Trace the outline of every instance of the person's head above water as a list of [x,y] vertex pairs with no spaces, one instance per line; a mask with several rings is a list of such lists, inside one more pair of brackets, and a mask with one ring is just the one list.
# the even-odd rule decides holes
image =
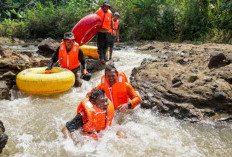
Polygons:
[[106,110],[109,104],[107,96],[106,96],[104,91],[102,90],[95,90],[91,92],[89,97],[89,101],[98,107],[103,110]]
[[117,69],[112,65],[107,65],[105,69],[105,76],[106,80],[110,85],[111,86],[116,83],[117,77],[118,76]]

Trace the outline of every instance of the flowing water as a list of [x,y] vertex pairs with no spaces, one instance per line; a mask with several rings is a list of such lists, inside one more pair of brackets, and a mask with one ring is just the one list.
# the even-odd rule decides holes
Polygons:
[[[117,122],[114,120],[111,128],[105,130],[100,133],[102,137],[97,142],[81,135],[78,131],[74,132],[75,142],[63,138],[61,131],[66,122],[70,120],[75,116],[77,107],[79,103],[85,96],[87,92],[100,83],[100,78],[104,71],[93,73],[92,80],[88,82],[84,81],[82,88],[72,88],[68,91],[63,93],[48,96],[33,96],[22,94],[20,91],[16,94],[19,95],[10,101],[6,100],[0,100],[0,118],[4,123],[9,139],[7,145],[0,156],[23,157],[55,157],[90,156],[128,157],[134,156],[151,157],[203,157],[207,156],[214,157],[228,157],[232,155],[232,125],[216,125],[208,123],[196,124],[177,120],[171,117],[162,117],[150,110],[142,109],[138,107],[126,115],[122,116],[116,115]],[[114,51],[114,56],[121,58],[120,62],[115,62],[115,66],[126,73],[128,78],[133,68],[139,66],[143,58],[147,58],[156,57],[149,54],[136,53],[132,48],[127,48],[122,50]],[[120,139],[115,135],[118,129],[124,130],[127,135],[127,139]]]

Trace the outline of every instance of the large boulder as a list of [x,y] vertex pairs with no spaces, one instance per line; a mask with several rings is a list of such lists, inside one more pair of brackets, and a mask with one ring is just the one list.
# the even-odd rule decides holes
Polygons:
[[60,43],[56,41],[51,38],[48,38],[44,40],[38,45],[38,49],[37,53],[43,56],[47,57],[51,57],[55,52],[58,47],[59,47]]
[[[192,48],[185,50],[175,52],[173,47],[169,46],[167,53],[167,59],[163,60],[160,58],[153,60],[145,59],[139,67],[133,69],[130,79],[131,83],[140,94],[142,99],[141,106],[145,108],[151,108],[161,114],[175,117],[181,119],[193,121],[209,120],[218,121],[231,120],[232,114],[232,64],[229,64],[227,56],[230,56],[232,46],[225,50],[217,49],[207,46],[208,49],[211,48],[211,50],[205,51],[205,49],[199,49],[202,47],[188,46]],[[219,53],[211,53],[216,50],[221,52]],[[212,56],[219,56],[214,60]],[[165,45],[161,50],[162,52]],[[157,48],[159,45],[155,45]]]
[[3,124],[1,120],[0,121],[0,153],[1,153],[7,142],[8,138],[8,137],[5,133],[5,129]]

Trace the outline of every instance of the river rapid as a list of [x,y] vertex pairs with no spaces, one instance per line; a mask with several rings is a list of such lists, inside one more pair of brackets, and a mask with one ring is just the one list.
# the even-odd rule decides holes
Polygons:
[[[100,71],[93,74],[89,83],[85,80],[81,88],[72,88],[68,91],[58,94],[42,96],[38,96],[26,95],[20,92],[15,93],[11,100],[0,100],[0,118],[4,123],[6,129],[6,133],[9,137],[7,145],[0,156],[21,157],[50,157],[78,156],[80,157],[89,156],[128,157],[134,156],[139,157],[194,157],[229,157],[232,153],[232,126],[228,124],[214,124],[209,122],[205,122],[198,124],[194,124],[189,122],[181,121],[171,117],[163,117],[151,110],[143,109],[139,107],[125,115],[116,115],[111,128],[106,129],[100,133],[101,137],[97,142],[87,137],[81,136],[78,131],[74,132],[75,142],[63,138],[61,131],[66,122],[70,120],[75,116],[77,107],[80,101],[85,98],[87,92],[100,83],[100,78],[104,71]],[[141,62],[144,58],[155,58],[154,55],[147,53],[138,53],[132,48],[128,47],[124,49],[115,51],[113,55],[120,58],[120,61],[115,63],[116,68],[125,72],[128,78],[129,78],[133,68],[139,66]],[[118,129],[124,130],[127,135],[127,139],[120,139],[115,135]]]

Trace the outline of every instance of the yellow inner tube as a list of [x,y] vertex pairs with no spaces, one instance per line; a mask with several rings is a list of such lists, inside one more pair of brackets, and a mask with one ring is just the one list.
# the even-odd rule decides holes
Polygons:
[[45,74],[45,69],[48,67],[41,67],[39,68],[32,68],[21,71],[16,77],[16,82],[18,89],[26,93],[31,94],[39,95],[40,94],[49,94],[62,92],[67,90],[73,86],[75,82],[75,77],[72,71],[65,69],[57,67],[52,68],[52,73],[50,74]]
[[97,51],[97,47],[95,46],[84,45],[80,47],[82,49],[84,56],[86,56],[94,58],[99,58],[99,55]]

